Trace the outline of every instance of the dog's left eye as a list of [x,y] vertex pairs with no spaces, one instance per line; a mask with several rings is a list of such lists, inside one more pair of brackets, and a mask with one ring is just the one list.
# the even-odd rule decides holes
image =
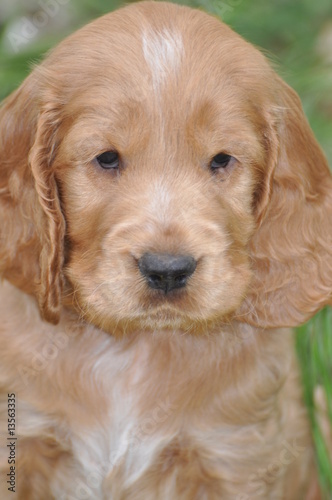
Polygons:
[[96,158],[100,166],[105,169],[115,169],[119,168],[119,155],[117,152],[113,151],[108,151],[103,153]]
[[223,169],[227,167],[230,162],[232,158],[232,156],[222,153],[220,153],[213,157],[213,158],[210,164],[210,167],[212,171],[214,171],[218,169]]

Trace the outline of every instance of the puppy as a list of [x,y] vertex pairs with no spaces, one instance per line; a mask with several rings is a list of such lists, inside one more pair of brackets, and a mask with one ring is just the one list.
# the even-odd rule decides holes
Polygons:
[[19,499],[205,500],[319,499],[309,428],[304,406],[290,327],[304,322],[332,300],[332,181],[327,162],[306,121],[297,95],[275,74],[262,54],[220,21],[201,12],[167,3],[142,2],[121,9],[88,25],[62,42],[3,104],[0,114],[0,270],[3,278],[0,291],[2,450],[0,461],[3,477],[1,498],[12,498],[13,487]]

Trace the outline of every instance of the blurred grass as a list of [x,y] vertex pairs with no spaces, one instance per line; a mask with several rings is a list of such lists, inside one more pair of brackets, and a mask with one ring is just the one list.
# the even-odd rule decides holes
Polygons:
[[[320,475],[320,481],[325,493],[327,499],[331,499],[332,489],[332,471],[328,447],[325,441],[327,433],[331,437],[331,428],[328,431],[329,421],[331,427],[332,417],[332,308],[325,308],[305,325],[298,328],[296,339],[297,350],[302,364],[304,385],[304,396],[308,408],[316,449],[316,453],[318,468]],[[321,414],[325,410],[326,418]],[[329,443],[330,451],[332,443]]]
[[[330,59],[319,52],[319,42],[325,30],[332,29],[332,0],[257,0],[253,3],[249,0],[184,0],[175,2],[201,8],[221,17],[239,33],[264,51],[283,78],[299,92],[306,113],[311,125],[332,166],[332,42],[330,48]],[[10,6],[9,2],[3,15],[0,3],[0,100],[16,88],[30,71],[31,65],[39,61],[46,52],[65,36],[90,20],[114,9],[123,4],[118,0],[71,0],[64,6],[59,5],[59,13],[50,17],[49,27],[38,30],[36,39],[26,44],[21,44],[17,54],[10,42],[10,35],[17,32],[16,20],[33,19],[34,13],[38,11],[43,2],[17,0]],[[324,309],[306,325],[299,328],[296,339],[297,347],[303,371],[305,398],[309,411],[317,453],[317,462],[319,466],[321,482],[326,492],[326,498],[332,498],[332,469],[315,407],[314,388],[318,383],[326,394],[330,419],[332,423],[332,317],[331,309]]]

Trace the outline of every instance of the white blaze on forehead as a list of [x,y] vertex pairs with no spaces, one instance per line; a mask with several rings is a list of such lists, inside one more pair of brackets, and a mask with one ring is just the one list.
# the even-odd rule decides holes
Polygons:
[[171,72],[176,72],[180,65],[184,50],[181,33],[164,29],[160,32],[152,31],[145,31],[142,36],[144,57],[151,71],[153,86],[155,91],[160,85]]

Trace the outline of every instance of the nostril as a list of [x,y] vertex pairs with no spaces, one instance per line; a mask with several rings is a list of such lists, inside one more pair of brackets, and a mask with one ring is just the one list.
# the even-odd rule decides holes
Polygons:
[[146,253],[139,259],[138,264],[141,273],[145,278],[149,286],[153,288],[162,290],[166,293],[176,288],[180,288],[186,286],[188,278],[194,273],[197,264],[195,259],[189,255],[181,255],[159,254]]
[[163,278],[161,275],[155,274],[151,273],[153,274],[146,274],[146,276],[150,285],[150,282],[152,286],[155,285],[156,285],[162,282]]
[[161,280],[162,278],[163,277],[157,274],[151,274],[150,273],[149,278],[155,281]]
[[185,284],[186,281],[189,276],[185,274],[180,274],[182,275],[175,276],[174,278],[177,284],[178,283],[180,284],[183,283]]

